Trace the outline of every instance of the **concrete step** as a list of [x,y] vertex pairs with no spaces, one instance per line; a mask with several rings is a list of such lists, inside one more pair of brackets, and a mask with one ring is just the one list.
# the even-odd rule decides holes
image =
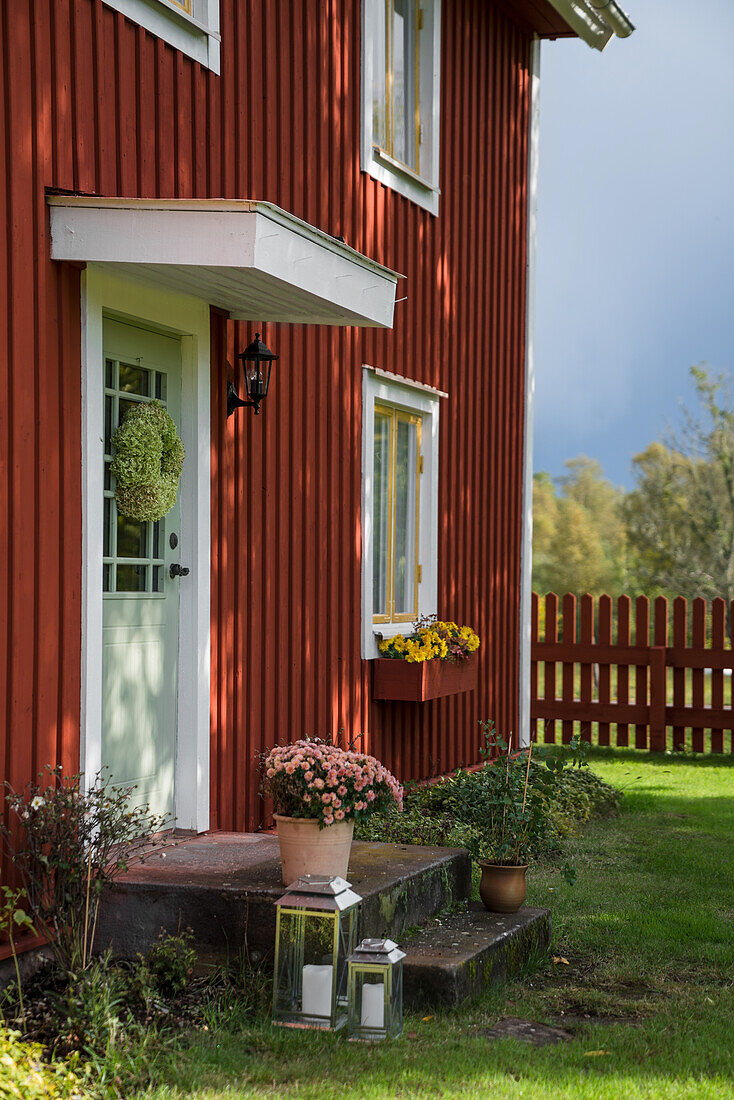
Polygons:
[[479,903],[470,903],[468,910],[433,920],[401,944],[406,953],[404,964],[404,997],[407,1005],[418,1008],[434,1005],[455,1005],[493,986],[516,977],[532,957],[545,951],[550,943],[551,921],[549,910],[523,907],[515,914],[491,914]]
[[[162,930],[172,933],[189,927],[193,932],[198,955],[205,962],[234,956],[246,947],[253,961],[257,962],[273,950],[275,925],[274,901],[283,893],[277,837],[267,834],[237,834],[215,833],[187,839],[147,857],[145,862],[132,867],[102,899],[96,945],[100,950],[109,946],[118,954],[129,957],[148,949]],[[419,925],[471,894],[471,862],[466,850],[354,842],[347,877],[362,898],[360,936],[388,936],[400,942],[408,928]]]

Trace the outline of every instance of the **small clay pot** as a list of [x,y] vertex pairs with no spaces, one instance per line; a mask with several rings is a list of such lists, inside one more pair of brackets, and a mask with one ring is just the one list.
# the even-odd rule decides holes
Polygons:
[[479,890],[481,899],[486,909],[493,912],[508,913],[516,912],[525,902],[527,893],[526,882],[526,874],[528,865],[510,866],[494,864],[488,861],[478,861],[482,874]]

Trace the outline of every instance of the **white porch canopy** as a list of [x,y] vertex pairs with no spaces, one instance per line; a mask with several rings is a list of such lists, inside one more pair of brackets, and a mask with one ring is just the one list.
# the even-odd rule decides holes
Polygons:
[[399,274],[375,262],[335,238],[268,202],[244,200],[134,199],[60,195],[49,195],[52,260],[104,264],[107,269],[155,286],[196,296],[227,312],[231,319],[343,326],[392,328],[396,286]]

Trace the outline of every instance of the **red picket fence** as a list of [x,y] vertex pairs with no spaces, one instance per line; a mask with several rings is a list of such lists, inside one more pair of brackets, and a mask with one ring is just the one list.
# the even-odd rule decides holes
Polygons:
[[[734,667],[731,626],[727,631],[727,601],[693,599],[690,616],[686,598],[673,599],[671,624],[668,599],[660,597],[651,602],[647,597],[601,597],[565,595],[562,599],[552,593],[543,597],[533,594],[532,611],[531,722],[533,740],[555,743],[560,722],[560,741],[567,743],[577,728],[582,738],[600,745],[630,746],[655,751],[690,749],[697,752],[734,752],[734,708],[731,671]],[[729,623],[734,625],[734,602],[729,609]]]

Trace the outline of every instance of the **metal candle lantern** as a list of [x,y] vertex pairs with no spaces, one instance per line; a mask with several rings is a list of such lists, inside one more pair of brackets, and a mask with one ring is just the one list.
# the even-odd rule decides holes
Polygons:
[[273,1002],[273,1023],[277,1025],[338,1030],[347,1023],[347,960],[354,950],[357,940],[357,920],[361,897],[351,890],[349,883],[338,877],[306,875],[298,879],[276,902],[276,935]]
[[405,955],[392,940],[365,939],[348,959],[348,1002],[349,1014],[348,1025],[350,1038],[372,1041],[398,1037],[402,1033],[403,1021],[402,1007],[403,995],[403,960]]

